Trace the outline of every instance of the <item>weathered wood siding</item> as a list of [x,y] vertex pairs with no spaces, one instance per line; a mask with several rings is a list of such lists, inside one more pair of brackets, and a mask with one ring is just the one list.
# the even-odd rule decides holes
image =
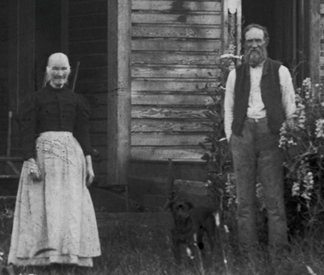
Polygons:
[[69,0],[68,11],[69,17],[68,24],[69,28],[68,35],[68,54],[71,62],[72,70],[75,69],[76,64],[79,60],[80,66],[75,91],[82,94],[88,99],[91,109],[91,139],[93,147],[99,151],[100,155],[98,159],[94,158],[94,166],[96,175],[101,180],[106,179],[107,137],[107,66],[107,0]]
[[320,55],[320,76],[322,84],[324,81],[324,0],[321,0],[320,11],[321,15],[320,30],[320,34],[321,42],[320,46],[321,50]]
[[222,5],[220,0],[215,1],[145,0],[132,0],[132,50],[131,61],[132,95],[131,151],[132,159],[145,159],[158,160],[170,158],[179,159],[199,159],[201,155],[201,149],[197,143],[202,142],[210,128],[204,124],[209,122],[204,118],[205,101],[210,97],[206,91],[212,89],[220,82],[220,70],[218,65],[221,47],[222,25]]

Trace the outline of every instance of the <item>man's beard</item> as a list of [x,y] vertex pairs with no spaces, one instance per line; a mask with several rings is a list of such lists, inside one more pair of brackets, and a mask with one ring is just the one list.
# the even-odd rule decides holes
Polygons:
[[244,55],[244,59],[245,59],[247,63],[249,63],[251,67],[255,67],[262,63],[267,57],[267,51],[265,47],[262,46],[255,49],[248,48],[245,52]]

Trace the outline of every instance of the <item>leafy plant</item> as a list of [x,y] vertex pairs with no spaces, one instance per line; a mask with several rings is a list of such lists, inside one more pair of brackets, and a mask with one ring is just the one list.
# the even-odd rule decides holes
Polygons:
[[324,220],[324,190],[322,184],[324,177],[323,171],[324,167],[324,109],[323,86],[319,84],[314,85],[314,92],[312,89],[312,84],[310,79],[306,78],[303,83],[301,88],[296,89],[296,101],[297,109],[295,115],[293,127],[284,124],[281,130],[280,147],[284,149],[286,160],[284,164],[287,170],[286,177],[287,206],[294,209],[287,209],[289,213],[299,217],[299,226],[302,231],[306,230],[313,232],[320,227]]

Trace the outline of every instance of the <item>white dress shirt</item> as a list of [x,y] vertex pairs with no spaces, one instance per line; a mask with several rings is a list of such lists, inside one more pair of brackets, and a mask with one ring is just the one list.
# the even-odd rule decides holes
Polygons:
[[[264,63],[254,68],[250,67],[250,75],[251,85],[247,113],[247,117],[256,119],[266,117],[266,110],[262,99],[260,86],[263,68]],[[281,65],[279,69],[280,87],[282,95],[282,104],[285,114],[287,120],[292,117],[296,109],[295,100],[295,93],[290,72],[286,67]],[[231,136],[232,132],[233,113],[234,103],[234,93],[236,77],[236,70],[232,70],[229,75],[227,80],[225,97],[224,106],[225,115],[224,119],[224,123],[226,138],[229,140]]]

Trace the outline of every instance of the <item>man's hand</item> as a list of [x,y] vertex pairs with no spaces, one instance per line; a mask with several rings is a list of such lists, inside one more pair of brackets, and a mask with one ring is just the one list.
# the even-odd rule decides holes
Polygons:
[[87,187],[90,186],[93,181],[95,176],[94,173],[92,163],[92,159],[90,155],[87,155],[86,158],[86,183]]
[[294,130],[296,125],[293,117],[290,118],[289,117],[286,121],[286,124],[289,129]]

